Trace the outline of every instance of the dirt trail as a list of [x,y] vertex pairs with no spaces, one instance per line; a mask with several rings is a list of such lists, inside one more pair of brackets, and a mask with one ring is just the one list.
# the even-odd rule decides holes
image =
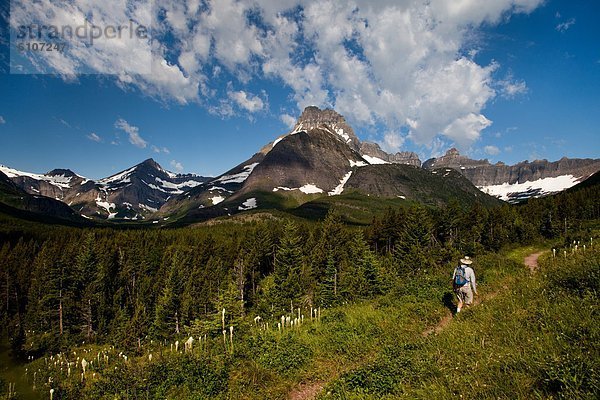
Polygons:
[[320,392],[323,388],[326,382],[315,382],[313,383],[304,383],[300,385],[300,386],[290,393],[289,398],[291,400],[304,400],[315,399]]
[[[422,332],[422,336],[426,337],[432,334],[437,334],[441,332],[444,328],[450,324],[454,316],[452,312],[448,311],[436,325],[429,328]],[[489,300],[495,297],[500,291],[493,291],[495,292],[488,293],[484,295],[480,295],[474,296],[473,305],[470,307],[478,305],[485,301]],[[508,289],[508,286],[503,286],[503,289]]]
[[531,254],[524,259],[524,264],[529,268],[532,273],[537,269],[538,265],[538,261],[539,257],[545,252],[539,252]]
[[[327,383],[319,380],[318,382],[306,383],[302,383],[290,393],[289,398],[291,400],[310,400],[315,399]],[[422,336],[426,337],[432,334],[437,334],[450,324],[453,318],[453,315],[449,310],[436,325],[429,328],[422,332]],[[532,274],[538,269],[538,258],[545,252],[539,252],[533,253],[525,257],[523,262],[529,269]],[[496,291],[482,295],[475,296],[473,303],[473,306],[478,305],[497,296],[501,290],[496,290]],[[507,290],[508,286],[504,285],[501,289]]]
[[[429,328],[421,334],[425,337],[431,334],[437,334],[443,330],[447,325],[449,325],[453,318],[453,314],[449,311],[444,316],[436,325]],[[539,252],[533,253],[525,257],[523,262],[529,269],[532,274],[537,270],[538,264],[538,259],[545,251],[541,251]],[[473,306],[479,305],[484,301],[490,300],[495,297],[501,291],[497,290],[496,291],[483,295],[479,295],[474,297]],[[508,286],[503,286],[502,289],[508,289]]]

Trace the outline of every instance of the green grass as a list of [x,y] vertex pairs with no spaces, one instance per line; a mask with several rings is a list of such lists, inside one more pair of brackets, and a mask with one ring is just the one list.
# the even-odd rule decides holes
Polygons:
[[[117,354],[122,350],[86,344],[50,361],[47,356],[28,365],[30,371],[38,371],[38,388],[47,394],[49,377],[53,379],[52,387],[65,398],[117,399],[138,397],[180,399],[285,399],[300,383],[325,385],[320,399],[377,399],[408,398],[412,399],[479,398],[596,398],[600,390],[600,328],[598,312],[598,291],[600,287],[600,251],[595,250],[555,259],[548,252],[540,258],[540,269],[533,277],[521,262],[524,257],[539,247],[515,249],[503,255],[493,254],[480,255],[475,261],[482,303],[453,317],[438,333],[423,335],[449,316],[453,299],[449,283],[452,266],[437,266],[421,272],[413,279],[404,279],[391,283],[393,288],[387,295],[371,300],[324,310],[320,321],[310,321],[307,310],[302,310],[306,320],[300,328],[276,329],[278,315],[270,320],[270,330],[251,326],[251,319],[236,327],[233,352],[225,350],[220,330],[202,344],[197,343],[192,354],[174,353],[169,346],[144,340],[141,349],[129,349],[127,362]],[[76,356],[95,360],[82,384],[79,370],[67,376],[65,361],[73,362],[73,372],[79,368]],[[181,344],[188,337],[182,333]],[[110,361],[103,362],[105,353]]]
[[[302,310],[306,321],[300,328],[277,331],[275,319],[271,319],[269,331],[250,326],[250,320],[235,329],[234,354],[225,353],[221,333],[216,331],[202,347],[197,344],[193,354],[179,354],[171,351],[170,343],[165,346],[145,340],[141,349],[127,349],[128,362],[117,356],[121,350],[91,345],[73,349],[77,354],[60,355],[58,365],[41,358],[29,366],[29,370],[39,370],[37,378],[41,383],[53,379],[56,390],[66,397],[82,397],[95,399],[124,398],[149,394],[149,398],[196,399],[213,398],[284,399],[301,382],[317,382],[330,383],[328,389],[334,397],[399,395],[398,388],[432,373],[438,360],[434,348],[430,348],[433,339],[422,337],[424,332],[450,314],[449,304],[452,300],[450,281],[452,266],[447,264],[418,271],[413,279],[403,279],[391,283],[393,288],[388,295],[371,300],[324,310],[320,321],[310,322],[308,310]],[[481,295],[492,293],[511,279],[526,279],[528,273],[522,265],[495,254],[487,254],[476,259]],[[109,357],[109,362],[93,363],[83,385],[81,381],[77,355],[96,360],[98,352]],[[460,326],[475,313],[485,312],[487,303],[470,313],[466,312],[448,326]],[[64,366],[66,361],[75,362],[72,375],[68,376]],[[43,383],[44,391],[51,387]],[[148,358],[149,353],[153,354],[152,362]],[[181,343],[187,338],[182,334]]]
[[[598,291],[600,287],[600,251],[575,254],[574,258],[553,260],[548,254],[540,260],[540,272],[533,277],[519,277],[494,298],[461,314],[438,335],[419,340],[396,343],[382,349],[381,355],[371,364],[352,371],[330,384],[322,398],[372,399],[387,398],[420,398],[424,399],[467,398],[596,398],[600,392],[600,334],[598,310]],[[520,250],[512,255],[525,252]]]

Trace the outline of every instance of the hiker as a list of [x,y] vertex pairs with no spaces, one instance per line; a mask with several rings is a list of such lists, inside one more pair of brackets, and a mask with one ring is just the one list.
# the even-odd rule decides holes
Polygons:
[[469,266],[473,263],[469,256],[466,256],[460,259],[460,265],[455,268],[452,279],[454,290],[458,298],[458,303],[456,312],[459,313],[464,305],[469,306],[473,303],[473,294],[477,295],[476,280],[474,270]]

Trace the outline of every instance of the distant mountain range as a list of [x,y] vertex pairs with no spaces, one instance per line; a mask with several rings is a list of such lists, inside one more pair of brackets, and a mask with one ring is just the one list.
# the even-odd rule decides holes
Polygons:
[[310,208],[310,203],[334,196],[352,195],[372,199],[393,199],[398,202],[413,201],[439,206],[454,198],[465,204],[476,202],[491,205],[499,202],[494,197],[513,202],[533,196],[542,196],[569,188],[600,170],[600,160],[564,158],[555,162],[542,161],[525,162],[510,166],[500,163],[492,164],[485,160],[471,160],[452,148],[443,156],[422,162],[414,152],[385,153],[376,143],[360,141],[343,116],[332,110],[321,110],[316,107],[306,107],[292,130],[268,144],[246,161],[215,178],[171,173],[150,159],[112,176],[97,181],[89,180],[67,169],[56,169],[44,174],[28,173],[1,166],[3,191],[18,191],[17,197],[46,198],[66,204],[75,214],[87,218],[119,221],[130,220],[201,220],[256,209],[279,209]]
[[[32,195],[23,190],[6,175],[0,171],[0,210],[13,214],[22,211],[43,216],[48,216],[52,218],[57,218],[61,220],[69,220],[75,222],[84,222],[83,218],[67,205],[60,201],[47,197],[39,195]],[[25,216],[25,213],[20,216]]]
[[67,169],[56,169],[44,174],[37,174],[19,171],[0,165],[0,171],[21,189],[31,195],[42,196],[61,201],[66,204],[79,214],[88,218],[138,220],[156,212],[163,204],[173,196],[179,195],[204,182],[208,179],[200,176],[175,174],[165,170],[151,158],[137,165],[119,173],[97,181],[89,180]]
[[482,191],[506,201],[513,202],[521,201],[530,197],[538,197],[558,192],[567,189],[584,180],[600,170],[600,159],[571,159],[564,157],[558,161],[536,160],[532,162],[525,161],[511,166],[500,162],[492,164],[487,160],[473,160],[459,154],[458,150],[450,149],[445,155],[439,158],[433,158],[423,163],[423,168],[430,170],[441,168],[451,168],[459,171]]

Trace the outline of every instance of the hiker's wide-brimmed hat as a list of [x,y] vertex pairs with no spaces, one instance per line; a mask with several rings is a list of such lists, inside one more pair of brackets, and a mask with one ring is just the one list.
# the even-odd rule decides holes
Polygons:
[[472,261],[469,256],[465,256],[465,257],[460,259],[460,262],[463,264],[468,265],[472,264]]

